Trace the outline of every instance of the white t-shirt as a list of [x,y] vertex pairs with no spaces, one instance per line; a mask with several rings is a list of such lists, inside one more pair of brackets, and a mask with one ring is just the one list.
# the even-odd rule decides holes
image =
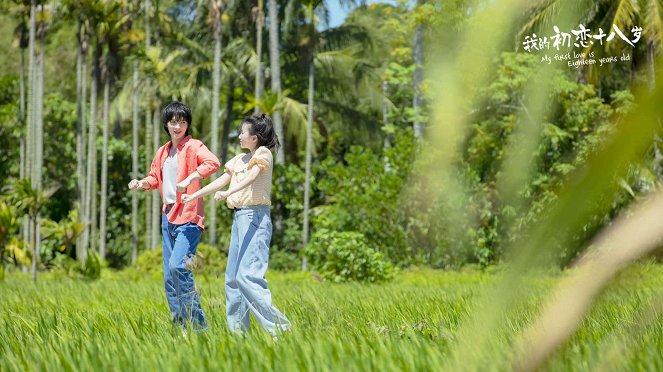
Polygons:
[[163,198],[165,204],[174,204],[177,198],[176,193],[176,180],[178,168],[177,150],[176,146],[171,146],[170,152],[163,165],[162,171],[163,181]]

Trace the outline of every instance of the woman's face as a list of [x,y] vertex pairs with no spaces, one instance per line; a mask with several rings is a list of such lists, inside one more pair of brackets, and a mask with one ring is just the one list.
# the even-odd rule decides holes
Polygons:
[[240,147],[248,149],[251,151],[255,150],[257,142],[257,135],[250,135],[250,124],[242,124],[239,136]]
[[173,117],[167,124],[169,133],[173,141],[181,141],[185,136],[188,127],[188,123],[182,118]]

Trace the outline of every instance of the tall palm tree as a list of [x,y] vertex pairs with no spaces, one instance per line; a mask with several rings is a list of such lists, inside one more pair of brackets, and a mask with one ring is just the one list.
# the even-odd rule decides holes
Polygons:
[[[20,93],[19,102],[19,122],[21,123],[20,146],[20,156],[19,175],[20,179],[26,178],[30,172],[28,158],[30,153],[27,147],[31,138],[30,132],[31,128],[31,117],[29,113],[32,109],[31,104],[28,110],[28,119],[26,121],[26,90],[31,92],[32,70],[30,66],[28,73],[29,82],[27,90],[25,85],[26,75],[26,50],[31,46],[30,41],[30,13],[31,7],[29,1],[19,0],[17,3],[17,8],[15,12],[20,21],[15,30],[21,52],[21,59],[19,77],[19,89]],[[29,241],[29,221],[27,216],[25,216],[20,233],[24,241]]]
[[[132,107],[132,178],[135,179],[139,178],[139,94],[139,71],[138,62],[136,59],[133,63]],[[139,194],[134,192],[132,195],[132,215],[131,219],[132,223],[132,227],[131,236],[132,236],[131,263],[135,263],[138,252],[138,236],[139,232],[138,225],[138,207],[139,202],[138,197]]]
[[[35,110],[36,106],[35,101],[36,94],[35,90],[36,72],[35,66],[36,62],[36,0],[31,0],[30,4],[29,37],[28,88],[27,136],[26,157],[26,168],[24,175],[28,178],[32,176],[33,172],[35,135],[36,135],[35,126],[36,115]],[[25,241],[31,241],[35,231],[28,222],[25,232]]]
[[[89,38],[83,14],[81,12],[78,17],[78,27],[77,38],[78,42],[77,55],[77,99],[76,103],[77,127],[77,148],[78,206],[79,212],[77,215],[80,223],[85,223],[85,217],[84,213],[80,213],[84,208],[86,198],[85,189],[86,172],[85,171],[85,161],[86,145],[85,138],[87,130],[86,111],[87,73],[87,53],[89,42]],[[79,261],[84,264],[87,254],[87,248],[84,244],[83,238],[83,234],[80,234],[76,246],[76,256]]]
[[[263,0],[258,0],[258,6],[253,8],[253,16],[256,23],[256,61],[255,84],[255,97],[256,101],[261,101],[262,99],[264,87],[262,67],[262,32],[264,21]],[[254,109],[254,114],[257,114],[261,112],[260,106],[256,105]]]
[[[152,202],[151,237],[152,244],[156,246],[160,240],[159,238],[160,234],[161,206],[162,204],[159,193],[156,189],[151,192]],[[160,114],[161,100],[157,94],[154,104],[154,108],[152,122],[153,133],[152,134],[152,154],[156,153],[160,145],[160,133],[161,135]]]
[[[269,0],[269,41],[270,63],[271,87],[272,90],[279,98],[282,94],[280,57],[279,42],[279,20],[276,0]],[[283,164],[285,161],[284,155],[285,151],[285,142],[281,112],[278,109],[273,112],[274,125],[275,131],[280,141],[283,148],[276,155],[276,164]]]
[[[79,213],[77,215],[80,223],[85,224],[87,220],[85,213],[87,201],[86,174],[86,168],[85,159],[87,151],[86,141],[87,129],[87,57],[90,39],[90,24],[88,18],[89,9],[93,8],[92,0],[79,1],[71,0],[64,0],[63,4],[65,20],[74,20],[77,24],[77,30],[76,37],[77,41],[76,64],[76,115],[77,119],[76,141],[77,163],[76,171],[77,175],[77,201]],[[87,254],[87,246],[85,240],[85,234],[80,234],[76,243],[76,258],[84,265]]]
[[[152,114],[149,99],[147,100],[144,115],[144,137],[145,145],[144,143],[145,161],[145,170],[144,174],[148,174],[150,170],[151,162],[154,155],[151,151],[152,146],[151,143],[152,131],[151,118]],[[152,204],[152,198],[151,193],[144,193],[145,216],[145,244],[148,249],[154,249],[157,243],[157,242],[152,241],[151,227],[152,215],[153,211]]]
[[119,39],[123,33],[124,25],[128,18],[121,15],[120,10],[122,5],[120,2],[112,1],[105,3],[103,20],[99,25],[100,31],[98,37],[102,37],[102,44],[106,53],[103,62],[103,77],[104,89],[103,100],[102,143],[101,176],[100,208],[99,227],[99,255],[102,260],[105,259],[107,233],[106,229],[107,219],[108,160],[108,153],[109,131],[110,124],[109,119],[110,93],[110,89],[115,79],[119,77],[121,65],[119,50]]
[[102,144],[101,167],[100,213],[99,222],[99,255],[101,259],[105,259],[106,251],[106,228],[107,206],[108,169],[108,152],[109,130],[109,115],[110,93],[110,80],[106,72],[104,79],[103,107],[102,120]]
[[27,136],[26,163],[26,170],[25,174],[26,178],[30,178],[33,172],[35,133],[34,129],[36,116],[35,109],[36,106],[35,101],[36,94],[35,90],[36,72],[35,66],[37,57],[36,54],[36,0],[31,0],[30,5],[30,9],[28,39],[29,46],[28,71],[28,89]]
[[[25,17],[21,17],[21,34],[19,43],[21,51],[20,84],[20,114],[19,112],[21,126],[20,147],[20,179],[24,179],[27,174],[27,154],[26,143],[30,126],[26,120],[26,101],[25,72],[25,51],[28,47],[29,43],[29,32],[25,21]],[[24,242],[29,239],[28,231],[29,227],[29,222],[27,216],[26,216],[23,223],[21,234],[24,238]]]
[[88,225],[84,234],[85,246],[89,249],[95,250],[95,243],[97,223],[97,149],[96,141],[97,137],[97,102],[98,88],[101,77],[101,70],[100,63],[102,48],[98,34],[96,37],[92,63],[92,74],[90,90],[90,115],[89,120],[87,166],[86,172],[87,176],[86,181],[86,195],[88,199],[86,203],[85,216]]
[[19,115],[18,119],[22,129],[20,136],[20,154],[19,177],[24,179],[26,163],[25,161],[26,153],[25,143],[26,139],[26,96],[25,77],[26,73],[25,56],[26,50],[29,46],[29,13],[30,7],[24,0],[20,0],[14,12],[19,20],[18,24],[14,31],[15,35],[18,39],[19,47],[21,51],[21,60],[19,74]]
[[[133,64],[133,77],[131,89],[132,101],[132,173],[131,177],[134,179],[140,178],[139,171],[139,113],[140,109],[139,102],[139,63],[138,58],[136,55]],[[137,258],[139,246],[139,228],[138,224],[139,202],[139,193],[132,193],[131,242],[131,264],[135,263]],[[130,7],[130,11],[138,13],[141,3],[139,2]],[[137,28],[132,24],[135,30]]]
[[[385,133],[383,145],[384,150],[387,150],[391,145],[390,136],[393,131],[392,126],[389,125],[388,113],[389,113],[388,85],[388,83],[385,79],[382,83],[383,98],[382,113],[382,129]],[[386,172],[389,172],[391,168],[388,157],[385,155],[384,160],[385,163],[384,166]]]
[[[97,131],[97,99],[98,89],[101,78],[101,58],[103,54],[103,42],[99,27],[103,22],[106,16],[106,5],[104,1],[98,0],[86,0],[82,2],[76,1],[67,1],[70,11],[83,18],[86,32],[81,35],[86,50],[92,39],[87,35],[94,36],[94,48],[92,48],[92,77],[90,81],[90,102],[88,126],[87,131],[86,162],[84,174],[84,186],[82,194],[83,201],[81,207],[82,219],[87,224],[81,238],[82,247],[77,249],[88,251],[96,247],[97,221],[97,184],[96,180],[97,172],[97,149],[96,145]],[[81,98],[87,98],[85,93],[87,84],[85,80],[87,76],[83,67],[81,86]],[[87,115],[85,104],[81,103],[81,116]],[[82,259],[86,258],[88,253],[84,253]]]
[[[160,134],[162,133],[160,119],[160,113],[163,95],[157,94],[153,103],[153,112],[152,127],[153,131],[152,136],[152,153],[155,154],[160,145]],[[160,235],[160,221],[161,219],[160,208],[162,204],[159,195],[157,191],[152,191],[152,208],[151,231],[151,240],[153,245],[156,246]],[[155,47],[159,48],[160,28],[160,23],[162,19],[162,16],[160,12],[160,0],[155,0],[155,16],[156,20],[154,32],[155,43],[154,43]]]
[[[147,98],[147,104],[145,110],[145,148],[145,162],[146,160],[145,175],[149,172],[153,154],[151,151],[152,124],[151,126],[151,108],[149,102],[149,98]],[[151,194],[149,193],[145,193],[145,207],[146,247],[153,250],[158,242],[152,240],[152,230],[151,225],[153,209]],[[145,54],[147,54],[151,47],[151,15],[150,11],[151,5],[151,0],[144,0],[144,16],[145,38]],[[145,79],[149,79],[146,75]],[[148,80],[145,84],[149,84]]]
[[[303,237],[302,246],[308,245],[309,233],[310,187],[312,157],[312,145],[313,139],[312,135],[313,127],[314,103],[315,63],[314,62],[315,58],[316,40],[315,35],[316,19],[314,10],[317,4],[311,2],[307,8],[309,34],[311,41],[309,48],[308,65],[309,69],[308,74],[308,117],[306,135],[306,148],[304,202],[303,233]],[[307,270],[307,260],[305,254],[302,257],[302,270]]]
[[[423,102],[423,94],[421,90],[421,85],[423,81],[423,60],[424,56],[423,51],[423,23],[418,23],[415,29],[415,33],[413,45],[413,56],[415,67],[413,79],[414,96],[413,97],[413,109],[417,118],[413,124],[414,136],[420,139],[423,135],[423,123],[420,121],[418,113],[421,109]],[[424,1],[422,0],[417,0],[417,6],[423,5]]]
[[[221,59],[222,37],[222,25],[221,14],[223,10],[221,2],[212,0],[211,16],[212,22],[212,28],[214,43],[213,85],[212,90],[212,109],[211,132],[211,152],[218,155],[219,147],[218,149],[219,121],[220,84],[221,78]],[[215,247],[217,234],[216,225],[216,203],[210,203],[210,233],[209,244]],[[216,179],[216,172],[212,176],[212,180]]]
[[44,46],[47,24],[45,20],[44,7],[43,2],[40,7],[40,16],[41,20],[38,24],[37,31],[37,36],[39,39],[39,55],[36,62],[36,79],[35,90],[36,94],[35,101],[36,105],[35,110],[36,115],[35,138],[35,153],[36,159],[34,164],[32,177],[34,178],[37,190],[41,191],[43,174],[42,170],[43,160],[43,97],[44,93],[43,90],[44,86],[43,82],[44,76],[45,50]]
[[[35,159],[32,171],[32,178],[34,186],[38,192],[42,192],[43,172],[43,105],[44,87],[45,37],[49,23],[47,22],[50,15],[44,11],[44,4],[42,3],[40,7],[40,21],[36,30],[39,41],[39,55],[36,61],[35,68],[35,77],[33,81],[35,94],[34,95],[34,108],[35,116],[33,117],[34,123],[34,142]],[[40,224],[41,216],[38,211],[33,226],[33,238],[36,254],[39,256],[41,240],[40,236],[41,222]],[[36,276],[36,266],[32,274]]]

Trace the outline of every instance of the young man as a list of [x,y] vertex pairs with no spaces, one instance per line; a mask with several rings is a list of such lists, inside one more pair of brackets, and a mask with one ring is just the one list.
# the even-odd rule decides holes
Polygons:
[[163,201],[162,214],[162,228],[164,276],[166,296],[174,322],[185,327],[190,323],[197,330],[202,331],[207,329],[207,324],[195,286],[193,276],[188,264],[195,254],[204,226],[204,208],[202,199],[184,205],[180,200],[183,193],[190,194],[199,190],[201,186],[201,179],[207,177],[219,169],[220,165],[218,158],[200,141],[192,138],[190,134],[192,119],[191,109],[180,102],[173,102],[164,108],[162,115],[163,128],[172,139],[156,151],[148,176],[141,180],[133,179],[129,184],[129,189],[152,190],[158,188]]

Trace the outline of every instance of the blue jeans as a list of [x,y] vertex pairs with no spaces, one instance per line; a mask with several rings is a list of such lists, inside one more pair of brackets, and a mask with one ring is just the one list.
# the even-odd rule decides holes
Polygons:
[[269,249],[272,232],[272,227],[269,206],[250,206],[236,210],[234,214],[228,260],[225,276],[226,306],[228,326],[232,332],[238,332],[242,333],[250,327],[250,313],[252,313],[262,328],[266,329],[273,335],[290,327],[290,322],[281,312],[272,305],[271,294],[265,276],[268,267]]
[[190,322],[193,328],[199,331],[206,330],[208,326],[205,317],[195,285],[193,275],[188,265],[195,254],[202,234],[202,229],[194,223],[187,223],[180,225],[176,225],[169,222],[164,213],[162,219],[163,258],[165,290],[168,303],[174,323],[184,326]]

